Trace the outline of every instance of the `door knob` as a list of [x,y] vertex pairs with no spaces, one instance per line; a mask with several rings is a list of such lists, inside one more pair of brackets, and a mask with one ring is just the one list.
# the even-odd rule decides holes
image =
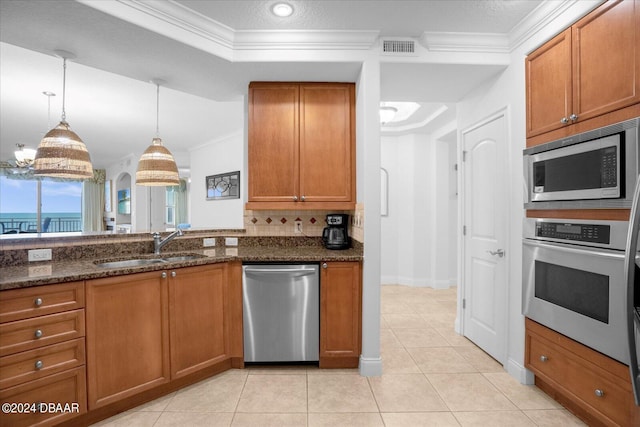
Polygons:
[[498,249],[497,251],[492,251],[488,250],[487,252],[491,255],[493,256],[497,255],[501,258],[503,257],[505,253],[502,249]]

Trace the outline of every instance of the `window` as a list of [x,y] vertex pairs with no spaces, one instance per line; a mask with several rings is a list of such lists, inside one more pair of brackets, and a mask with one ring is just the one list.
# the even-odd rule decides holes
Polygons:
[[[0,232],[5,233],[46,232],[71,232],[82,231],[82,181],[62,181],[45,178],[41,180],[23,179],[12,179],[6,176],[0,176]],[[38,230],[38,217],[41,217],[40,230]]]

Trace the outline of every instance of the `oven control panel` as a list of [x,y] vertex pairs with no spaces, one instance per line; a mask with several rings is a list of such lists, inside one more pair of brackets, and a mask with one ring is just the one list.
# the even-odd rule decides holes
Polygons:
[[576,241],[588,243],[593,243],[610,244],[610,226],[601,224],[569,223],[561,222],[539,221],[536,225],[535,232],[537,238],[558,239]]

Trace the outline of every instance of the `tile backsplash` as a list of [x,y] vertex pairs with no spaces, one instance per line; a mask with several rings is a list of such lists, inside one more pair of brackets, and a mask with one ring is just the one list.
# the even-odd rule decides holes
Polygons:
[[[326,226],[326,215],[332,213],[349,214],[351,222],[349,230],[350,235],[357,240],[362,242],[362,230],[364,211],[362,205],[356,205],[356,211],[298,210],[293,211],[277,210],[245,210],[244,215],[244,226],[247,236],[299,236],[301,235],[317,237],[322,235],[323,228]],[[302,233],[296,233],[296,224],[297,220],[301,222],[302,229]]]

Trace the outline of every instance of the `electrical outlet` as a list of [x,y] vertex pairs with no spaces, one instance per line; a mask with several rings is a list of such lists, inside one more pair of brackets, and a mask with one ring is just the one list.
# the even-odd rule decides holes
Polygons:
[[32,250],[28,250],[28,260],[29,262],[38,261],[47,261],[52,259],[52,250],[50,249],[36,249]]
[[204,238],[203,241],[203,247],[212,247],[216,245],[216,239],[214,238]]
[[238,244],[238,238],[232,237],[228,237],[226,238],[225,239],[225,246],[237,246]]
[[294,233],[297,234],[301,234],[302,232],[302,221],[295,221],[294,224]]

